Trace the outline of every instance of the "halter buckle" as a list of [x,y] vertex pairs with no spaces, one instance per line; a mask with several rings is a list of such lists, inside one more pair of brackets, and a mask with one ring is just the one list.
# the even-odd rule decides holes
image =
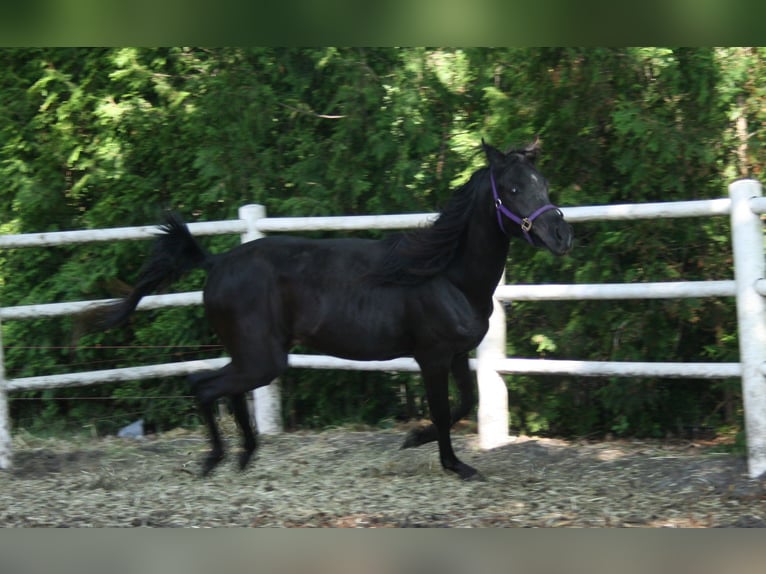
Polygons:
[[527,218],[523,218],[521,224],[521,228],[523,232],[528,233],[532,228],[533,222]]

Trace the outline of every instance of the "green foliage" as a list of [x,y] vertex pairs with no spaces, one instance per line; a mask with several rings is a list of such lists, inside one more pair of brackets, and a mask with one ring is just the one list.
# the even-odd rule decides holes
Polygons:
[[[507,85],[521,84],[536,95],[536,105],[526,112],[539,127],[546,149],[543,170],[560,191],[562,204],[645,202],[720,197],[727,186],[719,167],[732,161],[731,152],[721,145],[729,133],[725,105],[716,92],[722,76],[721,61],[712,49],[565,49],[539,50],[523,61],[523,81],[507,79]],[[736,354],[736,329],[731,302],[716,299],[620,302],[586,302],[566,304],[514,304],[509,343],[515,353],[598,360],[699,361],[716,354],[716,360],[731,360]],[[710,219],[587,224],[576,226],[577,245],[565,262],[539,253],[513,253],[507,276],[511,282],[632,282],[729,278],[732,271],[726,221]],[[513,395],[524,385],[525,396],[534,395],[537,413],[544,412],[547,428],[554,432],[580,434],[606,432],[647,435],[676,434],[689,427],[721,424],[720,401],[738,401],[737,394],[720,395],[721,384],[695,380],[692,385],[672,381],[580,380],[547,381],[539,378],[510,383],[511,401],[525,399]],[[535,347],[513,338],[513,333],[541,332],[553,343]],[[536,396],[529,387],[540,388]]]
[[[3,234],[152,224],[166,207],[180,210],[189,221],[233,218],[243,203],[263,203],[272,216],[432,211],[445,203],[453,188],[484,161],[477,151],[481,136],[500,146],[524,143],[539,135],[544,143],[540,166],[551,183],[553,201],[563,205],[648,202],[721,197],[731,177],[758,176],[765,157],[763,141],[766,53],[764,48],[699,48],[412,49],[330,48],[57,48],[0,50],[0,222]],[[596,360],[729,361],[737,359],[735,312],[730,299],[617,302],[514,303],[509,310],[508,354]],[[570,377],[508,377],[513,426],[520,431],[574,434],[662,435],[684,433],[686,428],[741,425],[740,391],[736,381],[599,380]],[[723,218],[576,224],[576,249],[562,259],[514,242],[507,270],[508,282],[631,282],[728,278],[732,276],[728,224]],[[13,377],[219,356],[222,352],[198,308],[138,313],[127,328],[72,340],[72,319],[16,321],[2,325],[7,371]],[[103,298],[121,294],[136,276],[150,246],[134,241],[0,252],[2,305]],[[183,379],[18,394],[11,411],[18,424],[54,427],[63,421],[108,433],[140,414],[162,426],[194,423],[193,406],[185,395],[189,392]],[[292,371],[284,379],[286,421],[295,427],[355,422],[370,424],[425,414],[418,380],[406,375]],[[237,244],[236,236],[202,240],[215,252]],[[200,289],[202,274],[191,275],[173,289]]]

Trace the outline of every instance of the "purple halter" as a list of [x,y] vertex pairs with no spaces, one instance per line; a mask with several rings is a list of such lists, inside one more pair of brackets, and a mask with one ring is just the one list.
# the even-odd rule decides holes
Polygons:
[[490,177],[491,185],[494,201],[497,211],[498,223],[504,234],[508,235],[503,224],[503,215],[520,226],[526,240],[531,244],[534,244],[529,233],[532,228],[534,220],[545,212],[558,209],[555,205],[547,204],[539,208],[527,217],[519,217],[504,206],[497,192],[495,181],[491,168],[490,169]]

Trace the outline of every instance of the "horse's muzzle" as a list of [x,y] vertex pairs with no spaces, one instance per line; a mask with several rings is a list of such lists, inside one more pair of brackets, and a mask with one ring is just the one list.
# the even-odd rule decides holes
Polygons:
[[572,226],[562,219],[556,227],[555,232],[556,239],[560,247],[560,251],[556,254],[562,255],[568,252],[572,249],[574,241],[574,232]]
[[535,242],[541,247],[545,247],[555,255],[563,255],[569,252],[572,248],[574,240],[574,234],[572,226],[568,223],[560,215],[555,218],[547,218],[543,221],[535,222],[534,233]]

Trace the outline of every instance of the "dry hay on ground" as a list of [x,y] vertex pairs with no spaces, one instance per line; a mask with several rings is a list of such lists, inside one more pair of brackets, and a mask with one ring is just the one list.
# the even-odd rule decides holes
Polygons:
[[[0,473],[0,526],[145,526],[166,527],[263,526],[286,527],[618,527],[699,527],[766,526],[766,481],[748,480],[743,457],[716,453],[706,446],[691,442],[623,441],[589,443],[524,437],[488,452],[478,449],[475,434],[456,434],[455,447],[460,457],[480,470],[485,480],[462,482],[440,468],[435,444],[401,451],[402,431],[378,430],[361,432],[342,429],[263,437],[255,462],[243,474],[237,471],[232,453],[209,479],[198,478],[199,461],[207,449],[206,437],[200,432],[176,431],[141,440],[110,438],[71,441],[43,440],[21,434],[15,437],[14,469]],[[230,424],[227,439],[235,451],[237,438]]]

